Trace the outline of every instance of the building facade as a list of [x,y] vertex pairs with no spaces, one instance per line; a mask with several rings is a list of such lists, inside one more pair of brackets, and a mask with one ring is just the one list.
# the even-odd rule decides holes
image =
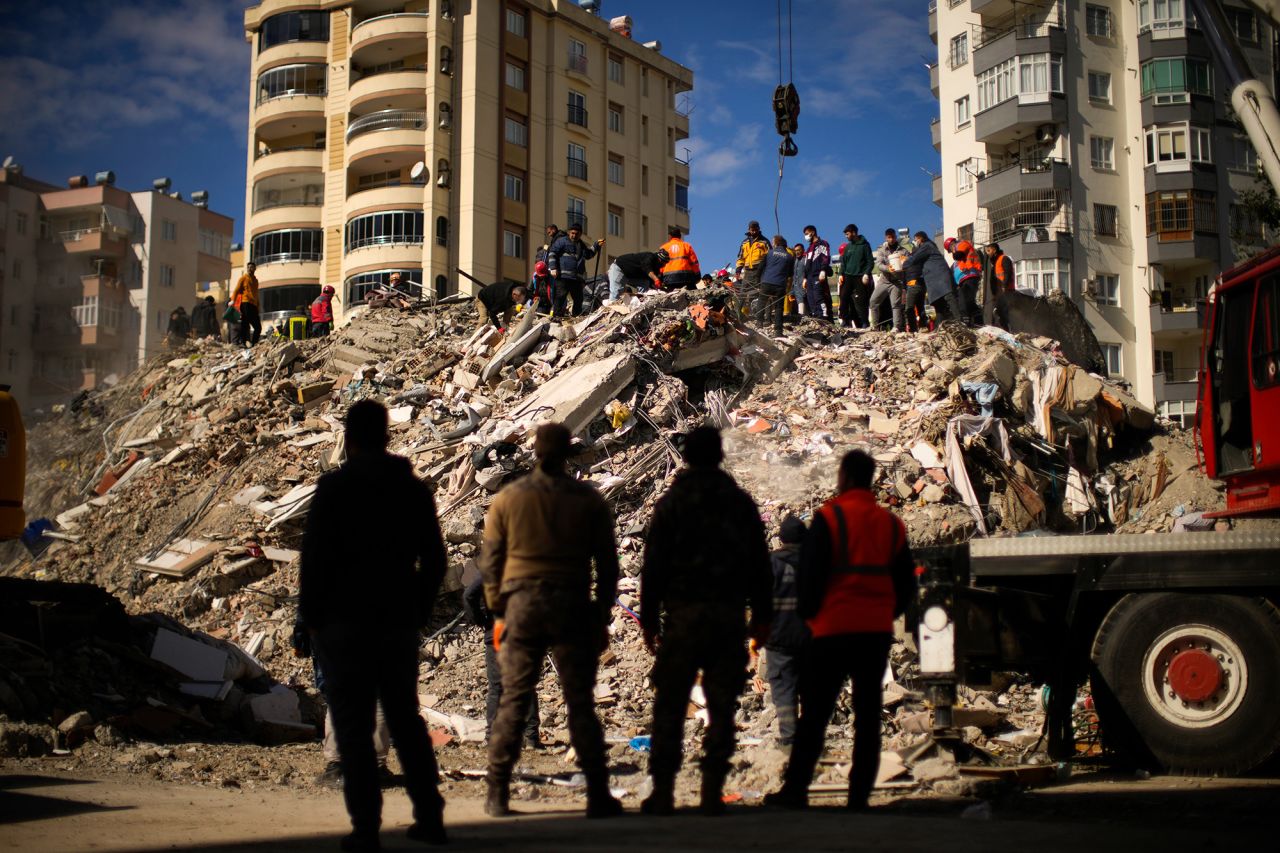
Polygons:
[[[1138,397],[1164,415],[1189,425],[1193,416],[1204,301],[1216,275],[1265,245],[1264,234],[1238,194],[1260,187],[1256,154],[1232,115],[1227,80],[1183,0],[1095,0],[1031,4],[1009,0],[937,0],[929,5],[929,28],[938,46],[938,62],[930,68],[932,89],[941,106],[931,132],[943,166],[934,183],[934,200],[943,207],[945,232],[972,236],[979,244],[996,241],[1014,261],[1019,288],[1039,294],[1058,287],[1079,303],[1103,346],[1111,374],[1130,380]],[[1228,7],[1228,18],[1256,77],[1275,86],[1275,33],[1247,8]]]
[[10,384],[25,412],[68,400],[81,390],[92,389],[112,375],[120,376],[164,348],[170,313],[179,306],[191,310],[193,284],[225,281],[230,275],[229,253],[233,221],[206,208],[162,191],[127,192],[114,186],[114,175],[103,171],[92,185],[84,175],[71,179],[65,189],[26,177],[19,166],[10,165],[0,175],[0,383]]
[[476,288],[459,270],[481,281],[527,280],[547,225],[579,222],[588,237],[606,239],[609,256],[662,244],[670,224],[688,228],[688,158],[677,147],[689,135],[685,94],[692,88],[692,72],[661,55],[659,45],[634,43],[626,26],[601,19],[572,0],[265,0],[245,12],[246,35],[253,49],[249,134],[245,250],[257,266],[265,317],[309,302],[324,284],[335,286],[338,316],[396,271],[438,297]]

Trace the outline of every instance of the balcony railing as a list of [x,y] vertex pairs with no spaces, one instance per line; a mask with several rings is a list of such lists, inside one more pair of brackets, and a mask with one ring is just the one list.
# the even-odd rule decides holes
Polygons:
[[396,246],[421,245],[424,241],[424,234],[403,232],[401,233],[377,234],[351,240],[346,246],[346,251],[350,251],[371,246]]
[[1047,37],[1053,29],[1063,29],[1062,23],[1057,15],[1030,17],[1020,14],[1015,14],[985,25],[973,24],[973,49],[975,50],[998,40],[1011,33],[1016,33],[1016,38],[1025,39]]
[[398,178],[387,179],[373,183],[360,184],[348,193],[348,198],[362,192],[376,189],[408,186],[425,187],[427,183],[425,180],[410,181],[402,180]]
[[300,207],[323,206],[323,198],[322,191],[320,196],[282,197],[273,200],[269,199],[254,205],[254,213],[281,207]]
[[1014,161],[979,175],[978,181],[986,180],[1014,169],[1019,170],[1021,174],[1038,174],[1051,172],[1056,165],[1065,166],[1069,164],[1065,158],[1045,158],[1031,161]]
[[579,179],[584,181],[588,180],[588,173],[586,160],[570,157],[567,161],[567,172],[569,177]]
[[385,74],[404,72],[424,72],[428,70],[428,65],[423,63],[407,66],[400,63],[390,63],[384,66],[374,66],[368,69],[355,69],[356,77],[353,83],[368,78]]
[[686,205],[682,205],[676,202],[675,207],[678,212],[685,215],[689,215],[691,211],[690,207]]
[[566,230],[576,225],[583,234],[587,233],[587,218],[584,213],[570,210],[566,212],[566,221],[565,228]]
[[259,267],[275,263],[294,262],[315,262],[323,259],[323,251],[291,251],[253,257],[254,263]]
[[71,242],[76,242],[88,236],[102,232],[102,228],[98,227],[91,227],[79,229],[59,232],[58,237],[59,241],[66,243]]
[[323,151],[325,146],[324,141],[322,140],[315,144],[279,147],[269,147],[259,148],[255,153],[255,160],[259,159],[263,157],[278,153],[293,151]]
[[429,17],[429,12],[398,12],[378,15],[362,20],[353,27],[351,33],[353,40],[356,33],[361,27],[371,23],[399,18],[424,18]]
[[585,54],[569,53],[567,57],[567,69],[584,75],[588,74],[588,61]]
[[588,127],[588,112],[584,107],[570,103],[567,106],[567,119],[568,123],[578,125],[584,127]]
[[383,110],[359,117],[351,122],[345,135],[348,142],[358,136],[372,132],[403,129],[424,130],[428,127],[428,114],[424,111],[396,110]]

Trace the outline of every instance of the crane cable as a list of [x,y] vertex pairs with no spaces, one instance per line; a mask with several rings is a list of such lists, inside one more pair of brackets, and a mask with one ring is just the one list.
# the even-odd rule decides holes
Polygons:
[[[782,39],[783,29],[782,10],[785,1],[787,9],[787,76],[786,83],[791,83],[793,79],[793,53],[791,0],[777,0],[777,47],[779,82],[779,91],[783,86],[783,54]],[[781,234],[779,207],[781,190],[784,174],[786,142],[785,141],[778,151],[778,178],[776,186],[774,204],[775,234]],[[789,142],[789,135],[785,138]]]

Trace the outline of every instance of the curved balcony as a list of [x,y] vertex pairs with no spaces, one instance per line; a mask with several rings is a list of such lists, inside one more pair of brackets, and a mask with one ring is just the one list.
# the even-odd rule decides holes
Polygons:
[[255,158],[252,177],[259,179],[273,174],[304,171],[317,172],[323,170],[323,148],[308,147],[288,147],[274,150],[260,151]]
[[314,283],[320,280],[322,263],[320,258],[302,258],[298,252],[297,256],[284,257],[266,264],[259,263],[256,273],[261,289],[290,284]]
[[[351,33],[351,59],[358,64],[372,64],[394,60],[413,53],[427,52],[427,37],[430,26],[430,15],[425,12],[402,12],[381,15],[364,20],[354,26]],[[404,51],[400,56],[392,55],[398,50]]]
[[349,195],[344,206],[344,219],[348,220],[365,213],[383,210],[418,210],[424,207],[429,184],[409,184],[393,186],[383,186],[356,190]]
[[384,110],[414,110],[425,111],[426,103],[427,71],[424,67],[388,71],[364,76],[351,85],[349,92],[349,103],[353,112],[358,114],[373,109]]
[[397,269],[420,268],[424,266],[424,250],[425,242],[417,243],[373,244],[350,250],[345,254],[342,267],[344,279],[348,276],[363,270],[378,268],[393,268]]
[[413,162],[424,157],[428,136],[427,113],[420,111],[384,111],[407,117],[395,122],[379,121],[372,126],[366,125],[356,128],[357,122],[376,117],[378,113],[352,120],[351,127],[357,129],[355,134],[348,133],[348,141],[346,149],[348,168],[363,158],[374,156],[386,157],[391,154],[402,153],[414,155]]
[[327,41],[287,41],[265,49],[258,54],[253,68],[256,72],[291,63],[327,63],[329,45]]
[[429,125],[429,114],[422,110],[408,110],[392,109],[376,111],[353,119],[349,123],[346,133],[346,141],[350,143],[359,137],[371,134],[401,131],[425,132]]
[[254,127],[259,136],[269,138],[280,138],[308,131],[324,131],[325,97],[316,95],[298,95],[274,99],[264,103],[254,111]]
[[254,233],[285,228],[308,227],[315,228],[320,226],[323,209],[322,203],[289,202],[264,207],[252,213],[251,229]]

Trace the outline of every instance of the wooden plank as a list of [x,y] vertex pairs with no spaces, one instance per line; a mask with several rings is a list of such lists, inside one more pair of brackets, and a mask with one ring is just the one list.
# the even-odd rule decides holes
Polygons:
[[142,557],[134,562],[140,567],[167,576],[181,579],[187,577],[214,557],[223,547],[221,542],[208,542],[201,540],[193,540],[179,539],[163,551],[153,561]]

